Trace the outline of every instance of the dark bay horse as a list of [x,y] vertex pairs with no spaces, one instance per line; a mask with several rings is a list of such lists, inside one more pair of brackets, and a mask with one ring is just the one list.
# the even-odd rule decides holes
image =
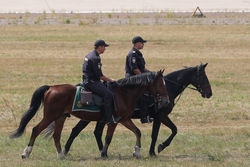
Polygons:
[[[61,149],[60,139],[63,126],[66,118],[64,114],[70,114],[75,116],[83,120],[90,121],[101,121],[100,112],[76,111],[72,112],[72,107],[74,99],[76,92],[76,86],[70,85],[64,84],[66,85],[47,86],[43,86],[37,89],[34,93],[32,97],[30,107],[23,116],[20,123],[18,129],[9,137],[14,138],[18,137],[22,135],[28,123],[33,117],[37,111],[42,101],[43,101],[44,105],[44,112],[43,119],[33,128],[31,137],[28,145],[25,149],[22,155],[22,158],[28,158],[31,152],[36,138],[50,123],[55,122],[55,128],[53,136],[57,152],[59,158],[63,158],[64,154]],[[133,113],[136,102],[143,94],[145,90],[149,90],[157,99],[161,101],[163,106],[169,104],[169,99],[166,92],[165,82],[163,79],[163,70],[158,72],[151,72],[118,80],[111,90],[114,92],[116,105],[116,115],[121,117],[120,123],[133,132],[136,136],[136,143],[134,155],[136,156],[140,156],[141,139],[141,135],[140,131],[130,119]],[[107,156],[107,151],[117,124],[113,124],[115,125],[108,126],[107,133],[104,146],[102,150],[102,156],[105,157]]]
[[[169,146],[174,137],[177,133],[177,128],[173,122],[172,122],[168,116],[171,112],[175,104],[175,100],[179,95],[178,101],[183,91],[187,88],[193,89],[199,91],[203,98],[209,98],[212,96],[212,92],[210,84],[206,75],[205,70],[207,63],[206,64],[202,64],[198,66],[186,68],[176,71],[164,76],[164,79],[166,83],[166,87],[169,97],[171,104],[166,107],[159,110],[155,113],[154,106],[150,107],[150,111],[151,115],[154,119],[151,138],[152,138],[149,154],[152,156],[155,156],[155,146],[159,131],[161,123],[168,127],[172,130],[172,134],[168,138],[168,139],[158,146],[158,154],[163,150],[168,146]],[[73,128],[69,138],[65,146],[65,152],[68,152],[73,141],[78,134],[88,125],[90,121],[80,120],[77,125]],[[105,124],[97,121],[96,127],[94,133],[98,144],[99,150],[102,150],[103,146],[101,138],[103,130]],[[136,110],[133,115],[132,119],[139,119],[140,111]],[[188,87],[191,83],[195,88]],[[53,131],[53,126],[51,130]]]

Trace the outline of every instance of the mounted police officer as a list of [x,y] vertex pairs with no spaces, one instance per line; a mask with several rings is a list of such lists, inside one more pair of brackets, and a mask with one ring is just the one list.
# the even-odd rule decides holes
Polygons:
[[[126,58],[126,62],[125,69],[126,72],[125,77],[127,77],[139,74],[146,72],[150,72],[148,71],[150,70],[146,69],[145,64],[146,64],[142,54],[140,51],[144,47],[144,43],[148,42],[142,38],[143,37],[137,36],[132,39],[133,47],[129,52]],[[147,105],[144,104],[147,104],[147,100],[144,95],[139,99],[139,103],[141,110],[141,122],[144,123],[148,123],[152,122],[152,121],[149,116],[148,109]]]
[[94,50],[85,57],[84,62],[82,67],[83,75],[83,81],[85,84],[86,88],[90,89],[90,90],[103,98],[104,100],[105,119],[107,124],[111,125],[118,122],[120,118],[114,118],[113,114],[114,112],[114,106],[113,95],[112,91],[107,88],[100,80],[111,82],[114,82],[114,80],[103,75],[101,67],[102,67],[100,55],[104,53],[105,49],[105,48],[109,46],[110,45],[106,44],[104,40],[97,40],[94,45]]

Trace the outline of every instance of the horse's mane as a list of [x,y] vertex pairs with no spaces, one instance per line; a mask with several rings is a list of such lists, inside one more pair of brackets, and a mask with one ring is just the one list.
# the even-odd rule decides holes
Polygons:
[[125,78],[120,79],[117,81],[116,82],[115,87],[119,87],[120,88],[124,87],[128,87],[132,88],[138,86],[147,86],[148,84],[152,84],[156,78],[157,74],[156,72],[146,72],[148,73],[144,73],[132,76]]
[[189,72],[195,70],[197,70],[197,66],[191,67],[189,67],[185,66],[184,68],[170,73],[164,76],[164,78],[165,80],[171,78],[175,78],[180,74],[184,74],[185,72]]

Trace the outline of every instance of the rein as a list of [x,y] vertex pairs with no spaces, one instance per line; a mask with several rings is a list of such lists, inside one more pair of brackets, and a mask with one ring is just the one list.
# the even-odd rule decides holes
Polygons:
[[[178,99],[177,99],[175,103],[174,101],[174,105],[177,104],[177,103],[179,100],[185,88],[188,88],[192,90],[199,91],[197,92],[202,93],[202,90],[200,84],[197,85],[197,88],[190,87],[188,86],[186,87],[182,85],[177,82],[171,80],[165,79],[168,81],[171,83],[172,83],[178,86],[182,87],[181,93],[179,95]],[[197,75],[199,79],[199,66],[197,66]]]
[[179,94],[177,99],[174,103],[173,105],[176,105],[180,98],[185,89],[186,88],[190,88],[188,89],[194,90],[200,92],[201,91],[199,87],[198,89],[196,88],[190,87],[188,86],[186,87],[182,85],[177,82],[167,79],[165,79],[165,80],[178,86],[182,87],[181,93]]

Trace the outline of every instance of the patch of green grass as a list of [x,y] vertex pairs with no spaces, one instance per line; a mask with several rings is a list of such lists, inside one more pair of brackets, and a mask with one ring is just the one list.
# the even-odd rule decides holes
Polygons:
[[133,17],[132,16],[128,16],[129,20],[129,23],[127,24],[132,25],[133,23]]
[[108,18],[112,18],[112,14],[110,13],[108,13],[107,16]]
[[238,82],[233,82],[222,80],[224,81],[217,80],[213,80],[215,81],[210,81],[212,85],[220,87],[231,86],[236,88],[239,84]]
[[45,10],[44,10],[42,14],[42,19],[46,20],[45,19],[47,18],[47,14]]
[[80,26],[88,25],[88,23],[84,22],[86,21],[80,20],[79,23]]
[[65,23],[68,24],[72,23],[71,22],[71,20],[70,19],[66,19]]
[[225,113],[225,117],[230,120],[250,120],[250,114],[246,112],[235,112],[237,113],[233,112],[228,112],[230,113]]
[[214,161],[223,161],[223,156],[221,154],[215,153],[207,153],[207,155],[209,159],[209,160]]
[[235,76],[236,75],[232,72],[224,72],[223,74],[222,72],[222,77],[225,79],[229,78],[229,79]]
[[[37,166],[52,165],[59,166],[63,163],[67,165],[80,165],[84,162],[87,166],[94,163],[94,164],[104,166],[108,165],[113,166],[118,165],[112,163],[118,163],[122,166],[128,166],[136,164],[140,166],[157,164],[162,167],[166,163],[176,165],[181,164],[187,160],[192,160],[195,164],[200,165],[204,163],[218,163],[222,165],[233,160],[233,156],[241,156],[241,163],[247,164],[247,150],[242,147],[247,148],[247,136],[238,135],[231,131],[231,134],[226,133],[222,136],[215,136],[211,134],[201,135],[198,133],[186,132],[178,133],[171,145],[164,150],[157,158],[152,158],[148,157],[148,151],[151,138],[149,130],[142,130],[142,158],[136,159],[132,157],[133,148],[135,143],[135,136],[127,130],[122,132],[117,131],[113,138],[108,152],[109,158],[106,160],[102,160],[95,141],[93,132],[86,131],[82,133],[77,137],[72,145],[69,156],[66,160],[57,160],[54,143],[53,140],[45,140],[41,137],[38,137],[32,152],[30,158],[22,163],[22,165],[32,164],[34,162],[38,162],[43,161],[43,163],[36,163]],[[9,156],[14,154],[15,157],[19,157],[26,146],[31,132],[27,132],[23,137],[11,141],[7,136],[0,137],[1,145],[6,147],[9,151],[4,155]],[[170,134],[169,131],[161,129],[158,143],[167,139]],[[68,136],[63,133],[61,142],[65,143]],[[237,147],[243,149],[234,150],[232,153],[227,150],[232,150]],[[8,158],[2,161],[6,165],[11,163],[7,163]],[[11,162],[13,165],[19,162],[16,160]],[[0,155],[5,152],[0,151]]]
[[167,12],[165,18],[173,18],[174,16],[175,15],[171,12]]

